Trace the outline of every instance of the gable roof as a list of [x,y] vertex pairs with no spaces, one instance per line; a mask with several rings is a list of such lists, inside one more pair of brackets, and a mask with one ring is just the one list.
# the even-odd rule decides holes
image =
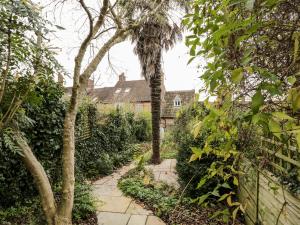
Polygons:
[[[134,80],[126,81],[125,75],[123,73],[119,76],[119,80],[114,87],[94,88],[93,82],[89,82],[89,86],[87,89],[87,94],[91,96],[95,100],[101,103],[107,104],[122,103],[148,102],[151,102],[151,94],[149,85],[146,80]],[[162,104],[162,110],[161,117],[170,118],[175,118],[176,114],[180,107],[174,106],[174,102],[175,98],[180,99],[182,105],[186,105],[193,101],[195,94],[195,90],[191,90],[169,91],[165,92],[164,86],[163,85],[162,95],[163,93]],[[69,88],[65,88],[65,92],[70,94],[72,87],[67,87]]]
[[97,98],[99,102],[103,103],[107,103],[108,96],[109,96],[112,91],[113,91],[114,87],[104,87],[102,88],[95,88],[92,93],[92,98]]
[[193,101],[194,99],[195,94],[195,90],[183,90],[179,91],[167,91],[165,94],[164,100],[165,100],[164,104],[162,108],[162,117],[172,118],[175,117],[177,112],[180,108],[181,107],[178,107],[174,106],[174,101],[176,97],[177,100],[177,98],[181,100],[181,106],[187,105]]
[[148,83],[144,80],[134,80],[130,81],[118,81],[116,85],[115,86],[105,90],[101,90],[105,88],[99,88],[94,90],[94,97],[98,97],[99,101],[105,103],[136,102],[140,102],[151,101],[150,93],[150,89]]

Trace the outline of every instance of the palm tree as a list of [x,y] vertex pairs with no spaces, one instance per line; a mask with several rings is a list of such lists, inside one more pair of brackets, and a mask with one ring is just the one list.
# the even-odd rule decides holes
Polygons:
[[154,1],[148,0],[139,0],[137,1],[131,1],[131,5],[135,8],[130,11],[132,16],[134,16],[134,11],[140,13],[147,9],[156,7],[158,4],[162,4],[160,10],[155,14],[150,17],[140,26],[133,30],[131,37],[132,41],[135,45],[134,51],[138,56],[140,63],[143,77],[148,81],[151,91],[151,102],[152,124],[152,148],[153,152],[152,157],[152,164],[160,164],[160,129],[161,107],[161,102],[162,98],[161,94],[162,78],[163,80],[162,71],[162,54],[163,50],[169,50],[181,36],[181,31],[178,25],[170,20],[170,13],[176,4],[181,6],[188,1],[180,0],[172,0],[174,1],[166,0],[158,0]]

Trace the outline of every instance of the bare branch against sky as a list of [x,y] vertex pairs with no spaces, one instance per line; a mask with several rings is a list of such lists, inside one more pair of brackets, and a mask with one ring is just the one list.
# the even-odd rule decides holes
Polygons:
[[[58,48],[57,53],[57,59],[65,68],[71,75],[74,65],[74,57],[78,50],[80,42],[88,31],[89,27],[87,17],[77,1],[73,0],[62,0],[58,1],[52,0],[41,1],[35,0],[34,2],[39,3],[43,8],[43,15],[55,25],[64,29],[56,29],[55,34],[51,35],[50,45]],[[174,48],[164,53],[163,69],[165,74],[165,85],[168,90],[193,89],[197,89],[201,86],[199,77],[202,70],[201,67],[205,64],[204,60],[190,65],[186,65],[189,59],[188,49],[183,42],[178,42]],[[141,79],[141,72],[139,62],[137,57],[133,52],[133,47],[130,41],[126,41],[123,43],[119,44],[112,48],[97,70],[92,76],[95,80],[98,86],[113,86],[117,80],[120,73],[124,72],[128,80],[132,80]],[[85,1],[89,3],[87,6],[93,16],[97,15],[100,7],[98,1]],[[89,61],[93,53],[103,40],[93,40],[92,46],[89,50],[89,57],[85,58],[85,62]],[[107,23],[107,33],[114,31],[114,27]],[[72,86],[72,78],[66,78],[66,86]],[[176,13],[173,19],[178,20],[182,15],[182,13]]]

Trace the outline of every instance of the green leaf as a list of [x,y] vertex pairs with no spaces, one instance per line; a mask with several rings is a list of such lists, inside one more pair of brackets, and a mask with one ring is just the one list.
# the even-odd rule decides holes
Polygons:
[[234,70],[233,69],[231,79],[233,83],[237,84],[240,83],[243,77],[243,68],[239,68]]
[[216,189],[214,189],[212,193],[211,191],[211,194],[217,197],[220,197],[219,191]]
[[237,214],[239,210],[240,207],[239,206],[235,208],[232,214],[233,221],[234,220],[236,220]]
[[207,194],[200,196],[198,199],[198,204],[200,205],[205,202],[205,201],[209,196],[209,194]]
[[206,177],[203,177],[200,181],[197,186],[197,189],[201,188],[205,183],[206,183],[207,179]]
[[234,177],[233,184],[237,186],[239,185],[239,182],[237,177],[235,175]]
[[295,76],[291,76],[287,78],[288,81],[292,86],[296,81],[297,80]]
[[264,103],[264,97],[261,92],[261,90],[258,90],[254,95],[252,98],[252,104],[251,106],[253,111],[257,112],[262,104]]
[[296,110],[300,109],[300,89],[298,88],[291,88],[289,91],[288,97],[287,100],[292,105],[293,111],[298,111]]
[[268,125],[270,132],[274,133],[272,134],[274,135],[280,139],[280,135],[282,131],[279,123],[272,119],[270,119]]
[[228,197],[230,195],[227,193],[225,194],[223,194],[218,200],[218,201],[222,201]]
[[193,135],[195,139],[199,134],[202,126],[202,121],[201,121],[196,124],[195,125],[193,131]]
[[223,183],[221,186],[225,188],[231,189],[230,185],[227,183]]
[[273,112],[272,115],[277,118],[283,120],[295,120],[295,119],[287,115],[286,113],[282,112]]

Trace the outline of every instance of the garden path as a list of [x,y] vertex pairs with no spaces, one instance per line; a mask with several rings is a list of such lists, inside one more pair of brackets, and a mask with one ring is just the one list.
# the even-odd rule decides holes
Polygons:
[[[132,164],[123,167],[111,175],[105,177],[93,182],[93,195],[96,200],[96,204],[98,221],[98,225],[165,225],[165,223],[157,217],[153,215],[153,212],[145,209],[141,206],[133,201],[131,198],[124,196],[122,192],[118,189],[117,185],[118,181],[121,177],[123,175],[131,169],[134,168],[134,164]],[[167,183],[172,185],[176,187],[178,186],[177,179],[175,171],[176,161],[175,159],[166,159],[159,165],[152,166],[154,165],[146,166],[150,169],[152,169],[156,179]]]

